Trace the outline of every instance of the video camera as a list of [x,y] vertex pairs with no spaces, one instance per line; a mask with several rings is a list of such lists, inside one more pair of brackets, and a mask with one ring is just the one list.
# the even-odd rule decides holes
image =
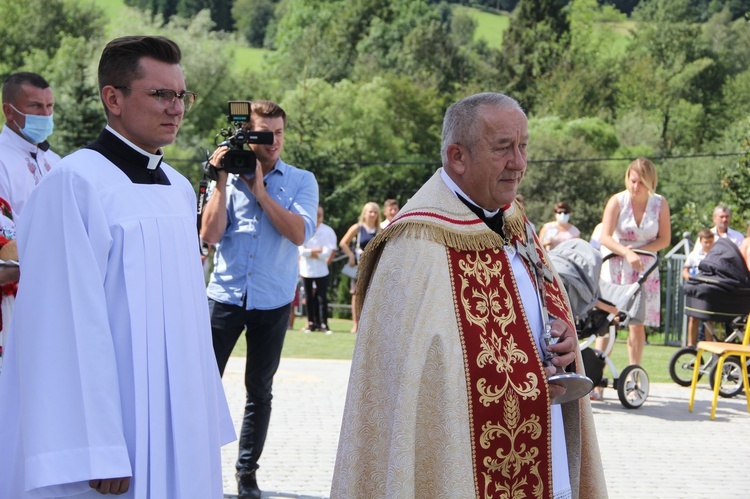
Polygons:
[[[222,159],[221,166],[226,172],[250,175],[255,172],[256,164],[256,156],[252,150],[244,148],[244,144],[261,144],[272,145],[274,140],[273,131],[254,131],[245,129],[245,125],[250,122],[251,108],[251,101],[229,101],[227,118],[230,124],[227,128],[221,129],[214,141],[216,146],[228,146],[228,150]],[[210,178],[215,179],[211,172],[211,168],[207,167],[206,172]],[[219,136],[225,140],[219,141]]]

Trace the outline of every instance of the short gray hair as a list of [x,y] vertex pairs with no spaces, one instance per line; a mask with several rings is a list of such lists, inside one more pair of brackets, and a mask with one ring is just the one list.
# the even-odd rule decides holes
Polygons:
[[712,215],[715,216],[721,212],[725,212],[728,214],[727,215],[731,216],[731,209],[726,205],[721,204],[716,206],[714,210]]
[[500,109],[517,109],[524,112],[519,103],[514,99],[506,95],[498,93],[487,92],[471,95],[451,105],[446,112],[443,122],[441,152],[442,163],[444,166],[448,164],[447,151],[448,146],[452,144],[461,144],[467,146],[472,146],[481,135],[481,121],[477,119],[480,110],[484,107],[494,107]]

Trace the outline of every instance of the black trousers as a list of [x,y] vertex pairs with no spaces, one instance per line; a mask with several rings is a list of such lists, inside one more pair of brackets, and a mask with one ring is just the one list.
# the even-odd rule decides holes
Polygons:
[[209,299],[213,346],[219,370],[222,375],[229,357],[243,329],[246,329],[247,351],[245,373],[246,401],[242,427],[239,440],[239,452],[236,467],[239,473],[254,471],[258,468],[258,462],[264,446],[270,421],[273,378],[278,368],[291,309],[291,304],[272,310],[246,310],[242,307],[223,303]]
[[[322,324],[327,326],[328,312],[328,303],[327,294],[329,279],[329,275],[316,278],[303,278],[306,301],[307,315],[309,324],[319,328]],[[312,288],[315,283],[315,289]]]

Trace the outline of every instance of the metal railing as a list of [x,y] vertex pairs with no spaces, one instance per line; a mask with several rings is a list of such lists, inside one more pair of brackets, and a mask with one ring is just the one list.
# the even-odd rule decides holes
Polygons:
[[665,316],[664,321],[665,345],[682,346],[686,344],[686,336],[687,322],[684,313],[684,294],[682,272],[685,262],[691,250],[690,232],[684,232],[682,240],[667,253],[664,258],[667,263]]

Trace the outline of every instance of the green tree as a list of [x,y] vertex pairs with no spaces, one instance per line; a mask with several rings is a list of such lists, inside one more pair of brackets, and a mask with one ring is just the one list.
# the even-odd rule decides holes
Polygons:
[[248,42],[251,46],[258,47],[263,47],[265,40],[268,26],[272,23],[275,14],[276,4],[273,0],[236,0],[232,8],[232,15],[235,21],[237,30]]
[[319,0],[288,0],[280,5],[276,39],[274,44],[277,49],[268,59],[278,81],[286,83],[287,88],[293,88],[298,81],[308,78],[322,78],[330,82],[338,81],[348,76],[353,61],[354,49],[357,39],[347,39],[347,35],[355,29],[348,29],[351,24],[348,19],[345,2],[339,1],[324,2]]
[[711,99],[708,93],[715,93],[717,84],[721,87],[721,75],[710,74],[715,62],[701,42],[701,28],[690,21],[692,14],[687,0],[655,0],[638,5],[634,15],[640,21],[627,55],[624,59],[617,91],[618,107],[621,111],[639,109],[649,112],[654,119],[658,120],[660,131],[661,149],[668,152],[677,147],[699,147],[704,140],[704,128],[686,138],[683,132],[675,124],[696,120],[704,123],[711,118],[707,106]]
[[[743,141],[741,153],[734,164],[723,169],[722,173],[723,175],[722,186],[725,190],[726,196],[724,200],[734,208],[733,218],[740,220],[746,220],[750,219],[750,135],[746,135]],[[746,120],[746,125],[750,128],[750,120]]]
[[537,82],[552,73],[569,46],[569,22],[563,10],[565,3],[561,0],[521,0],[514,11],[509,30],[503,35],[503,48],[499,56],[498,66],[502,68],[501,83],[503,88],[521,102],[528,111],[533,111],[537,103]]
[[363,0],[358,2],[306,0],[288,0],[277,11],[278,24],[276,43],[277,51],[270,59],[275,75],[283,84],[290,85],[307,78],[322,78],[332,83],[346,79],[355,81],[368,79],[375,75],[391,74],[406,75],[423,88],[437,88],[443,92],[450,92],[480,79],[496,82],[496,78],[487,77],[492,62],[482,62],[459,44],[471,39],[474,26],[465,22],[459,25],[463,29],[470,28],[472,33],[454,32],[452,10],[445,4],[431,4],[424,0]]
[[125,0],[126,5],[134,7],[155,17],[160,16],[164,24],[168,23],[172,16],[177,15],[187,19],[191,18],[197,14],[202,10],[207,9],[211,12],[210,16],[214,24],[214,29],[226,31],[230,31],[234,29],[234,20],[232,17],[232,7],[234,0]]
[[465,61],[461,60],[456,41],[465,41],[467,37],[473,35],[473,25],[461,27],[472,29],[469,33],[452,34],[452,11],[447,4],[431,5],[421,1],[399,0],[390,2],[389,8],[381,13],[382,17],[373,20],[366,35],[360,41],[357,47],[357,59],[354,73],[355,77],[386,72],[410,75],[413,80],[424,87],[433,87],[448,92],[455,85],[462,83],[460,76],[465,67]]
[[460,2],[492,9],[501,10],[510,12],[514,10],[519,0],[474,0],[470,2]]
[[[3,0],[0,4],[0,77],[6,76],[24,65],[29,54],[40,49],[52,58],[59,48],[64,37],[69,36],[85,39],[98,39],[102,36],[104,23],[102,11],[90,2],[82,2],[74,0]],[[45,71],[39,71],[43,76]]]
[[596,0],[574,0],[568,5],[567,12],[570,24],[570,43],[568,51],[563,54],[554,70],[545,78],[538,80],[536,112],[543,115],[552,114],[568,119],[580,116],[601,116],[610,117],[614,114],[615,102],[615,86],[618,76],[616,60],[619,54],[603,50],[612,39],[612,30],[600,28],[599,24],[623,22],[625,17],[610,6],[600,6]]
[[[609,157],[619,148],[619,141],[612,126],[597,118],[589,118],[564,121],[554,117],[530,118],[529,127],[530,139],[528,151],[529,165],[520,189],[525,199],[527,215],[540,229],[541,224],[551,220],[553,204],[564,201],[570,204],[573,210],[574,223],[584,235],[589,234],[601,219],[604,206],[609,196],[620,189],[623,169],[605,168],[596,158]],[[569,158],[581,158],[577,161],[568,161]]]
[[287,161],[315,173],[320,187],[321,201],[327,209],[327,221],[340,235],[352,224],[365,202],[374,200],[379,203],[390,197],[405,202],[434,171],[439,157],[440,125],[444,108],[438,95],[433,91],[420,92],[407,78],[375,78],[366,82],[353,82],[345,80],[332,84],[320,79],[304,80],[294,89],[286,93],[280,103],[288,114],[288,130],[284,154]]
[[750,102],[742,87],[742,74],[750,68],[750,20],[744,18],[733,20],[729,9],[725,8],[710,18],[702,27],[701,41],[716,63],[706,73],[705,77],[698,80],[697,89],[689,89],[690,93],[696,96],[705,106],[710,117],[704,131],[707,140],[711,141],[720,136],[736,122],[738,114],[742,114],[742,110],[750,110]]

